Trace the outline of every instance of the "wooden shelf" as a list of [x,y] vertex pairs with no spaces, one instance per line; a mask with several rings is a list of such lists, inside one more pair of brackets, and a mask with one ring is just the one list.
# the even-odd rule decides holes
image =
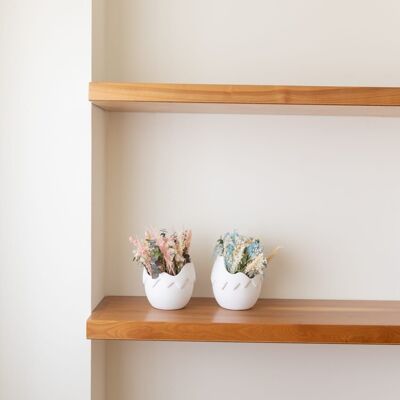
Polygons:
[[400,344],[400,301],[362,301],[296,300],[264,299],[259,301],[253,309],[245,311],[231,311],[220,308],[212,298],[193,298],[185,309],[174,311],[163,311],[152,308],[145,297],[126,297],[110,296],[103,299],[93,312],[87,323],[87,338],[92,339],[195,341],[238,342],[324,343],[379,344]]
[[116,83],[112,82],[91,82],[89,88],[89,98],[92,103],[108,111],[171,112],[241,113],[292,114],[347,114],[396,115],[400,115],[400,88],[366,87],[293,86],[237,85],[183,84]]

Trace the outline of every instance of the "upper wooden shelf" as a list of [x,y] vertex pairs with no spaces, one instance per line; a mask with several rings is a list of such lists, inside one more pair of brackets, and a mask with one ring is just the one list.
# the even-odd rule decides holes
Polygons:
[[352,115],[357,110],[368,108],[367,110],[361,110],[361,114],[393,115],[398,115],[400,103],[400,88],[365,87],[294,86],[236,85],[190,84],[168,84],[92,82],[89,88],[89,98],[92,103],[108,111],[140,111],[163,112],[249,113],[308,114],[347,114]]
[[220,308],[212,298],[193,298],[185,309],[174,311],[163,311],[152,308],[144,297],[120,297],[110,296],[103,299],[93,312],[87,323],[87,335],[88,339],[143,340],[199,341],[234,342],[271,342],[294,343],[338,343],[361,344],[400,344],[400,301],[350,301],[261,299],[253,309],[245,311],[231,311]]

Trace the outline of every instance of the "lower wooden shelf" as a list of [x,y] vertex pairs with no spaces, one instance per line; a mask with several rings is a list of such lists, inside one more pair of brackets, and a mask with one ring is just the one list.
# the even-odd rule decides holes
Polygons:
[[185,309],[173,311],[163,311],[152,308],[144,297],[108,296],[101,301],[87,321],[87,339],[126,340],[147,340],[235,342],[317,343],[380,344],[400,344],[400,301],[368,301],[322,300],[271,299],[261,299],[253,309],[245,311],[231,311],[220,308],[213,298],[193,298]]

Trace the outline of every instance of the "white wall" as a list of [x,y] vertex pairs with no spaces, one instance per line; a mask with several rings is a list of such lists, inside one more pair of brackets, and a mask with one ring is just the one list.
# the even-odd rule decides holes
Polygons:
[[159,399],[222,400],[264,399],[281,400],[366,400],[384,399],[389,400],[398,400],[400,391],[399,374],[399,348],[384,346],[297,345],[265,344],[144,342],[127,343],[121,342],[108,343],[108,399],[151,400]]
[[[400,119],[389,118],[210,115],[172,114],[109,114],[107,145],[106,294],[144,295],[140,269],[131,263],[130,247],[126,238],[131,234],[141,234],[147,226],[170,227],[190,226],[194,233],[192,252],[198,275],[195,296],[211,296],[210,276],[212,249],[218,235],[230,229],[259,236],[268,249],[280,244],[286,248],[269,269],[261,296],[288,298],[400,299],[398,242],[400,237],[400,191],[397,182],[400,169]],[[287,400],[294,398],[333,400],[339,398],[372,400],[390,385],[386,400],[398,399],[400,392],[400,347],[282,345],[134,343],[107,343],[107,398],[115,400],[140,399],[242,399],[249,395],[263,398],[267,393],[272,399]],[[236,376],[242,368],[246,370],[246,384]],[[334,381],[334,389],[327,392],[326,387]],[[176,384],[183,375],[184,384]],[[293,383],[284,385],[282,378]]]
[[90,311],[90,177],[91,163],[90,108],[87,99],[87,83],[90,79],[90,2],[79,0],[57,1],[43,0],[35,1],[0,1],[0,248],[0,398],[6,400],[24,400],[67,399],[86,400],[90,398],[90,343],[85,340],[85,321]]
[[331,1],[309,0],[200,0],[108,0],[106,43],[107,59],[106,78],[110,80],[127,81],[131,80],[157,82],[286,84],[303,85],[357,85],[400,86],[400,74],[399,29],[400,2],[396,0],[341,0]]
[[400,299],[399,275],[400,255],[397,249],[400,236],[400,187],[396,184],[400,169],[400,118],[277,116],[249,115],[159,114],[110,113],[109,118],[107,144],[107,254],[106,291],[110,294],[144,293],[141,280],[141,271],[131,263],[131,247],[127,239],[130,234],[141,235],[148,226],[180,228],[186,226],[193,228],[192,256],[198,267],[198,278],[194,295],[212,296],[209,278],[214,245],[220,234],[232,229],[259,236],[267,249],[282,245],[286,250],[271,264],[262,293],[265,297],[289,298]]
[[[91,283],[92,295],[92,309],[99,303],[104,296],[105,290],[105,218],[106,184],[105,180],[107,163],[106,156],[106,130],[108,114],[97,107],[92,107],[92,279]],[[93,0],[92,5],[92,80],[98,80],[104,78],[105,68],[105,0]],[[101,341],[92,341],[91,348],[91,400],[104,400],[106,395],[106,344]]]
[[[105,213],[106,190],[105,186],[106,164],[106,134],[107,114],[97,107],[93,107],[92,112],[92,261],[91,304],[93,309],[99,303],[104,296],[105,290]],[[105,343],[101,341],[92,341],[92,361],[91,366],[92,400],[100,400],[104,399],[106,390],[105,386],[106,378],[106,355]]]
[[[109,114],[106,143],[106,256],[105,289],[107,294],[143,294],[139,269],[130,263],[129,234],[141,234],[148,225],[164,227],[192,227],[194,232],[193,255],[199,274],[195,295],[211,295],[209,280],[212,247],[218,234],[232,228],[261,237],[268,248],[278,244],[285,246],[285,250],[268,271],[263,297],[400,299],[399,281],[400,193],[398,185],[400,137],[400,119],[389,118],[229,115]],[[399,1],[261,1],[109,0],[105,12],[105,66],[101,78],[120,81],[283,84],[400,86]],[[383,396],[389,400],[399,399],[400,347],[240,344],[107,342],[107,396],[108,400],[147,399],[239,399],[254,397],[278,399],[332,399],[372,400]]]

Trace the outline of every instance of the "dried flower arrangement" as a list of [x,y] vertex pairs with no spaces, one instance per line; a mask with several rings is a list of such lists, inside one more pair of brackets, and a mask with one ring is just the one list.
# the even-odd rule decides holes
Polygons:
[[133,255],[134,253],[133,261],[140,263],[147,271],[150,276],[155,279],[159,274],[164,272],[170,275],[178,275],[184,265],[191,262],[189,251],[192,235],[191,230],[185,230],[179,233],[175,232],[168,234],[168,230],[161,230],[158,232],[154,230],[149,230],[145,232],[145,236],[143,240],[136,238],[130,237],[129,240],[134,246]]
[[275,249],[270,256],[265,257],[262,246],[259,240],[254,238],[241,235],[236,232],[228,232],[218,240],[215,249],[216,255],[224,257],[225,262],[225,266],[228,272],[235,274],[239,272],[246,274],[249,278],[253,278],[256,274],[262,274],[268,263],[280,248]]

